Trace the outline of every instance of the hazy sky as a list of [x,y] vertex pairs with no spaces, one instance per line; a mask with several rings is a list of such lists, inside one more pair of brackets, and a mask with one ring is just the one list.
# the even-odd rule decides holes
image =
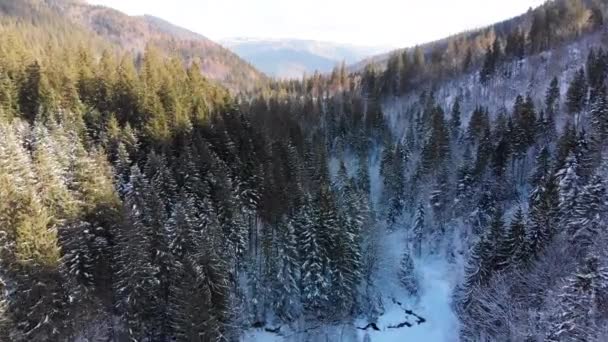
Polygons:
[[296,1],[290,0],[89,0],[89,2],[115,8],[132,15],[149,14],[157,16],[216,40],[232,37],[295,38],[340,42],[362,45],[387,45],[395,47],[405,47],[441,38],[448,35],[490,24],[525,12],[528,8],[540,5],[545,0],[300,0]]

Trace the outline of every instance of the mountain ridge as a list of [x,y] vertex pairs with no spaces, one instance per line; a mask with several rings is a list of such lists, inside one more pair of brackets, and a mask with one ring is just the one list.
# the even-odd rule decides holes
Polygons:
[[[266,76],[228,49],[202,35],[186,29],[160,18],[148,15],[131,16],[110,7],[93,5],[81,0],[25,0],[21,2],[2,0],[0,4],[0,14],[13,20],[29,20],[30,16],[35,15],[39,25],[43,25],[50,34],[55,29],[52,25],[62,22],[72,28],[66,31],[80,31],[94,39],[105,40],[109,45],[105,48],[110,48],[119,53],[142,53],[149,44],[160,49],[165,56],[178,55],[187,65],[198,59],[203,74],[233,90],[251,90],[259,84],[267,81]],[[68,40],[70,32],[62,33]]]
[[316,71],[323,73],[331,72],[334,67],[343,62],[350,64],[381,51],[389,51],[392,47],[385,46],[368,46],[307,39],[285,38],[270,38],[236,37],[221,40],[221,43],[268,74],[281,78],[298,78],[305,74],[311,74]]

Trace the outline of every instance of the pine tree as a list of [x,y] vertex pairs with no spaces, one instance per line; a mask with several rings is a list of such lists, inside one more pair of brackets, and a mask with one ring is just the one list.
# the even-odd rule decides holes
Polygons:
[[473,141],[478,141],[478,139],[482,138],[484,133],[489,126],[489,120],[487,110],[481,107],[477,107],[473,112],[470,119],[468,126],[467,133],[467,138]]
[[606,67],[605,54],[602,48],[596,50],[592,48],[589,53],[585,67],[589,80],[589,84],[592,93],[602,87],[605,80],[608,70]]
[[362,233],[365,224],[369,224],[369,208],[367,204],[367,195],[361,193],[357,190],[355,182],[351,180],[345,189],[343,194],[344,202],[341,206],[341,226],[338,230],[337,239],[339,243],[337,262],[338,269],[343,278],[337,297],[342,304],[341,307],[343,313],[347,314],[351,312],[354,305],[358,286],[362,277]]
[[486,84],[492,77],[496,71],[500,62],[502,54],[500,43],[498,39],[495,39],[493,45],[486,50],[483,66],[480,72],[480,79],[483,84]]
[[146,208],[144,199],[147,195],[148,187],[147,181],[137,166],[132,166],[130,180],[124,202],[124,223],[120,231],[120,235],[116,237],[116,276],[117,280],[115,289],[118,302],[118,308],[123,316],[130,337],[134,339],[143,339],[151,334],[153,327],[149,320],[155,309],[155,305],[158,282],[155,276],[157,271],[151,261],[151,246],[149,228],[145,226],[145,218]]
[[297,227],[300,232],[301,250],[300,254],[302,283],[301,288],[303,305],[306,310],[312,314],[319,316],[324,308],[327,300],[326,289],[328,285],[323,273],[326,262],[324,259],[324,250],[322,244],[322,239],[317,221],[317,212],[313,210],[310,198],[303,207],[301,212],[297,215],[298,219]]
[[591,115],[591,125],[593,136],[601,142],[605,142],[608,137],[608,101],[606,97],[606,91],[605,87],[601,87],[594,96],[591,100],[590,117]]
[[488,239],[492,253],[490,260],[484,261],[490,263],[490,266],[493,271],[499,271],[508,265],[510,256],[506,248],[505,222],[503,216],[503,210],[500,208],[496,208],[494,214],[490,223]]
[[452,192],[450,187],[449,174],[447,170],[443,169],[438,175],[432,190],[429,201],[436,221],[440,225],[441,229],[444,229],[444,225],[446,221],[450,216],[451,208],[449,207],[453,197]]
[[398,275],[400,280],[401,284],[410,296],[417,296],[419,291],[419,287],[417,279],[415,272],[413,260],[408,252],[405,252],[401,259],[399,271]]
[[463,159],[461,164],[458,168],[456,172],[456,197],[459,207],[466,208],[468,203],[470,203],[473,191],[474,180],[474,176],[472,166],[473,163],[470,149],[467,144],[462,160]]
[[511,220],[510,227],[507,233],[504,241],[503,250],[506,257],[506,263],[503,263],[503,266],[519,267],[527,264],[526,255],[527,251],[526,228],[526,224],[522,209],[519,207]]
[[483,175],[487,168],[491,157],[493,153],[493,147],[491,139],[491,132],[488,126],[483,135],[480,139],[477,149],[477,153],[475,161],[474,173],[477,177],[481,177]]
[[277,255],[278,259],[278,273],[277,271],[274,287],[274,309],[277,315],[283,320],[288,322],[298,318],[301,310],[299,300],[300,296],[299,281],[298,259],[296,239],[294,227],[291,221],[287,221],[278,231],[277,245],[278,247]]
[[405,164],[407,156],[402,144],[400,143],[395,145],[393,156],[390,158],[391,164],[388,171],[388,179],[385,179],[385,186],[384,191],[387,198],[387,222],[391,228],[396,222],[402,213],[404,205],[405,179],[404,180]]
[[400,85],[400,89],[401,95],[409,90],[410,79],[412,71],[411,69],[412,67],[408,51],[404,50],[401,55],[401,64]]
[[114,166],[116,177],[116,186],[118,191],[121,196],[124,196],[127,190],[132,163],[129,154],[125,145],[121,141],[117,148],[117,157]]
[[608,281],[608,270],[601,267],[597,258],[592,257],[585,260],[579,267],[575,274],[568,278],[558,294],[558,298],[559,302],[556,314],[552,321],[552,326],[547,340],[552,341],[561,341],[565,340],[574,341],[581,341],[594,340],[600,330],[598,325],[603,323],[597,321],[595,315],[598,310],[596,301],[600,292],[605,290],[605,286]]
[[505,49],[505,55],[520,60],[521,60],[525,57],[526,39],[525,34],[518,28],[516,31],[510,34],[507,38]]
[[425,219],[425,210],[424,206],[422,202],[420,202],[417,209],[416,208],[416,213],[414,219],[414,225],[412,230],[413,234],[413,250],[416,256],[421,256],[422,248],[422,241],[426,232]]
[[364,193],[369,196],[370,195],[370,191],[371,183],[370,185],[369,165],[369,161],[366,153],[364,157],[359,158],[359,160],[356,177],[358,189]]
[[576,147],[577,141],[576,133],[571,124],[569,122],[564,128],[562,134],[557,143],[557,150],[556,161],[554,165],[555,168],[558,169],[562,168],[565,164],[566,160],[574,151]]
[[573,154],[571,154],[566,161],[566,165],[556,173],[559,189],[559,204],[560,222],[563,227],[568,227],[574,215],[574,208],[576,207],[579,194],[581,190],[581,182],[578,173],[578,164]]
[[39,113],[47,103],[48,99],[44,97],[49,96],[44,92],[48,92],[45,78],[41,70],[40,64],[36,61],[26,67],[24,81],[20,88],[19,97],[19,107],[21,111],[25,116],[28,121],[33,122]]
[[566,96],[566,104],[568,113],[574,117],[575,129],[578,129],[580,116],[587,103],[588,86],[584,70],[581,68],[575,75],[569,86]]
[[601,159],[599,147],[596,140],[595,142],[585,131],[581,131],[577,139],[576,146],[574,151],[577,164],[577,174],[579,175],[581,182],[585,184],[590,180],[599,164]]
[[554,116],[558,114],[560,105],[560,88],[558,78],[554,77],[551,82],[549,87],[546,92],[545,97],[545,105],[546,111],[548,116]]
[[461,111],[460,106],[461,98],[457,97],[452,107],[450,122],[450,129],[452,137],[455,141],[459,136],[461,127]]
[[[178,336],[203,336],[201,340],[210,339],[220,339],[223,334],[226,312],[228,280],[228,271],[225,262],[221,261],[217,251],[216,240],[220,234],[217,221],[207,212],[198,214],[198,208],[205,208],[202,204],[196,205],[197,198],[183,193],[182,200],[176,204],[166,227],[167,235],[171,237],[170,247],[171,251],[171,257],[176,261],[172,264],[178,280],[171,283],[170,292],[170,300],[173,307],[171,322],[172,328]],[[199,288],[198,292],[191,292],[193,288]]]
[[62,260],[69,275],[77,279],[82,284],[86,286],[91,286],[95,283],[94,274],[94,266],[93,257],[90,246],[94,237],[90,223],[81,221],[72,223],[68,226],[64,227],[60,230],[60,238],[63,254]]
[[[540,151],[536,157],[534,170],[531,176],[529,181],[531,185],[536,189],[546,181],[550,175],[552,169],[551,160],[551,156],[548,148],[545,145]],[[531,194],[534,195],[534,190]]]
[[432,109],[431,120],[431,131],[430,136],[427,141],[422,150],[421,161],[421,170],[422,174],[437,171],[439,166],[447,159],[450,153],[450,136],[444,117],[444,113],[440,106]]
[[498,179],[501,179],[506,172],[511,152],[511,148],[507,139],[504,136],[499,142],[493,152],[492,157],[492,168],[493,172]]
[[590,247],[600,234],[603,224],[599,218],[606,210],[606,189],[603,181],[601,177],[596,175],[592,179],[587,185],[582,188],[575,204],[574,208],[573,216],[571,220],[569,229],[571,233],[570,237],[573,244],[578,248],[584,251]]
[[557,215],[559,208],[559,190],[557,180],[551,176],[537,186],[532,192],[530,199],[530,208],[528,230],[526,233],[526,244],[525,259],[529,262],[542,252],[557,232],[559,221]]
[[9,340],[10,330],[13,325],[9,316],[8,309],[8,305],[5,294],[6,288],[5,290],[6,285],[4,281],[0,277],[0,338],[4,340]]
[[472,294],[475,289],[481,286],[485,286],[490,280],[492,273],[492,261],[491,244],[488,239],[484,234],[474,246],[470,253],[465,269],[466,274],[464,283],[461,287],[457,294],[457,305],[460,310],[467,310],[473,299]]
[[159,197],[166,203],[165,212],[169,212],[171,210],[171,206],[175,201],[177,194],[177,186],[173,174],[169,168],[166,156],[157,154],[157,153],[153,151],[148,154],[146,162],[143,170],[146,176],[150,181],[150,185],[154,188]]

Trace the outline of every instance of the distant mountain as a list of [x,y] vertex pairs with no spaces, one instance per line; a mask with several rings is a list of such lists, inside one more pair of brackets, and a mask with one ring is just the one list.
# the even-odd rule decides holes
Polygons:
[[143,52],[148,44],[154,45],[167,55],[179,55],[186,64],[198,59],[204,75],[219,82],[232,89],[250,89],[267,77],[232,52],[202,35],[190,31],[153,16],[131,16],[107,7],[91,5],[82,0],[0,0],[0,19],[35,21],[56,39],[63,36],[68,40],[70,35],[77,34],[87,36],[88,40],[103,42],[104,47],[114,49],[120,52]]
[[279,39],[275,40],[248,38],[235,38],[222,41],[222,44],[230,49],[262,71],[269,75],[280,78],[299,78],[305,73],[311,74],[316,70],[323,72],[330,72],[335,65],[343,61],[349,64],[356,62],[373,55],[390,50],[390,47],[374,46],[361,46],[309,40],[287,39]]

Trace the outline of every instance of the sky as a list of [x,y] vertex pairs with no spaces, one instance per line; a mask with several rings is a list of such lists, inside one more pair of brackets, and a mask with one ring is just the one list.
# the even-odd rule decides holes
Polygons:
[[408,47],[442,38],[466,30],[482,27],[515,16],[543,3],[546,0],[300,0],[296,1],[290,0],[87,0],[91,3],[108,6],[133,15],[151,14],[218,41],[228,38],[240,37],[309,39],[367,46]]

